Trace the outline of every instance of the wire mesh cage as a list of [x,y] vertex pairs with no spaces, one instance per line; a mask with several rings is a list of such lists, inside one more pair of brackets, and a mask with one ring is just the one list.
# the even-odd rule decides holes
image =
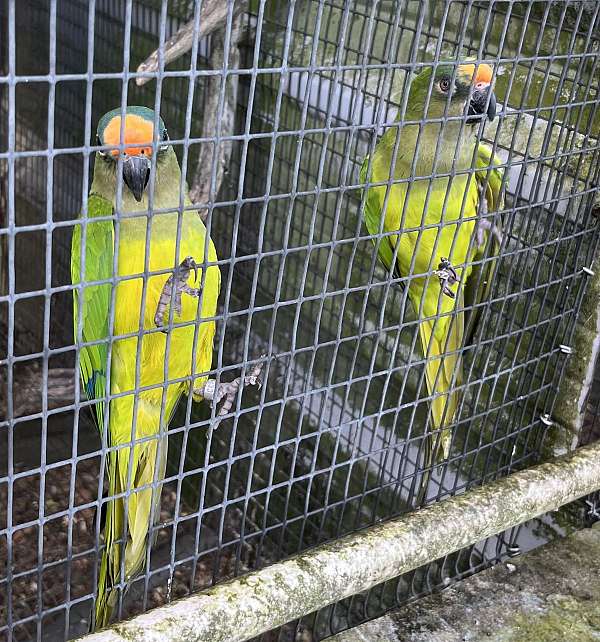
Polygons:
[[[219,3],[146,0],[5,0],[0,6],[0,349],[0,632],[5,640],[66,639],[86,632],[93,621],[110,495],[107,471],[111,442],[109,417],[100,432],[92,419],[93,404],[76,374],[83,358],[82,319],[72,319],[71,239],[82,207],[89,228],[88,194],[103,141],[96,140],[96,125],[107,111],[142,104],[161,116],[194,202],[169,204],[181,221],[184,212],[198,210],[215,245],[221,278],[210,370],[192,372],[187,382],[209,375],[220,384],[262,368],[262,386],[241,389],[222,419],[216,405],[184,395],[160,436],[169,446],[163,475],[156,471],[147,485],[159,499],[160,514],[148,516],[143,569],[120,584],[112,617],[121,619],[343,535],[537,463],[548,450],[554,405],[598,244],[600,6],[593,2],[447,0],[443,2],[311,0],[225,3],[221,22],[209,32],[211,13]],[[460,64],[489,65],[499,104],[497,120],[476,125],[474,135],[497,155],[503,204],[487,214],[502,230],[499,251],[487,250],[476,262],[484,270],[494,265],[487,295],[477,305],[478,322],[472,338],[456,348],[462,359],[459,406],[452,420],[448,458],[438,465],[426,464],[426,443],[435,430],[429,410],[437,395],[428,392],[425,356],[419,346],[420,317],[408,297],[414,273],[399,274],[378,259],[378,250],[391,233],[365,229],[366,200],[376,181],[360,167],[371,169],[381,136],[411,123],[409,95],[415,76],[450,62],[452,82]],[[318,640],[583,524],[585,507],[579,505],[522,526],[264,636],[264,640]],[[188,24],[192,49],[171,63],[159,53],[155,70],[138,66]],[[597,435],[596,386],[590,394],[586,441]],[[204,275],[210,262],[201,246],[194,257]],[[123,184],[110,222],[119,228]],[[115,262],[108,278],[114,291],[122,276]],[[456,118],[464,138],[471,136],[466,114]],[[402,181],[390,173],[382,181],[384,192]],[[436,168],[420,182],[430,184],[445,173]],[[141,213],[144,222],[163,213],[150,207]],[[131,472],[123,497],[135,497]],[[120,394],[109,387],[97,396],[109,400]],[[445,175],[452,182],[462,175],[454,165]],[[106,345],[118,344],[119,334],[111,331]],[[452,128],[447,109],[438,122]],[[196,333],[208,320],[195,318]],[[149,281],[148,262],[139,279]],[[134,398],[141,390],[138,367]],[[425,100],[437,91],[431,82]]]

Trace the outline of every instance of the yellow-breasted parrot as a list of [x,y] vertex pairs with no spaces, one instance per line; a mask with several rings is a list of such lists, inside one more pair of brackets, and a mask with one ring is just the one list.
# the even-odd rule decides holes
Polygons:
[[[411,81],[404,120],[422,122],[391,127],[378,141],[371,162],[367,156],[361,168],[361,183],[386,183],[366,186],[364,217],[367,229],[378,247],[378,257],[395,277],[407,279],[408,294],[417,315],[420,341],[425,360],[425,380],[431,400],[430,413],[436,436],[430,435],[425,444],[425,466],[448,458],[452,433],[447,427],[453,420],[459,404],[459,388],[462,382],[461,352],[475,315],[471,314],[466,330],[463,310],[479,303],[489,287],[493,262],[487,261],[485,270],[481,266],[489,236],[496,254],[502,239],[500,228],[485,215],[501,208],[502,174],[498,160],[490,148],[477,140],[476,133],[483,118],[494,119],[496,112],[496,101],[491,87],[492,69],[488,64],[443,64],[425,68]],[[412,177],[414,181],[394,182]],[[455,118],[443,122],[445,115]],[[427,105],[427,98],[430,86],[432,91]],[[446,175],[428,179],[433,174]]]
[[[121,108],[103,115],[97,127],[98,146],[128,146],[124,150],[113,149],[97,151],[86,219],[75,226],[72,243],[72,281],[74,285],[74,326],[76,343],[81,344],[80,367],[84,393],[94,401],[95,419],[102,435],[106,413],[107,423],[109,500],[106,507],[104,534],[105,545],[100,566],[95,615],[96,629],[108,624],[120,591],[145,564],[148,533],[159,515],[160,481],[164,478],[167,452],[167,427],[181,395],[189,391],[191,376],[211,370],[216,307],[220,288],[220,275],[215,249],[196,210],[179,211],[181,191],[181,170],[162,121],[159,117],[158,145],[153,145],[155,113],[146,107],[132,106],[126,108],[123,136],[121,140]],[[194,399],[221,399],[213,384],[208,391],[206,375],[193,380]],[[171,212],[148,212],[149,182],[152,162],[156,166],[152,208]],[[183,206],[192,205],[184,185]],[[122,198],[117,203],[117,185],[122,180]],[[196,324],[198,328],[194,366],[192,365]],[[169,325],[168,308],[173,302],[173,323]],[[166,365],[167,336],[170,341],[169,361]],[[122,172],[118,172],[118,155],[122,154]],[[144,278],[144,271],[161,272]],[[131,442],[149,437],[135,445],[131,453]],[[178,219],[181,237],[177,251]],[[78,337],[79,314],[83,330]],[[112,269],[116,250],[116,274]],[[144,262],[148,243],[148,265]],[[126,216],[137,211],[142,215]]]

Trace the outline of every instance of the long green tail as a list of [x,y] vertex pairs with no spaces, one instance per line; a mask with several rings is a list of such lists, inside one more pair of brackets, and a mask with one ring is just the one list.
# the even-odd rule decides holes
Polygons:
[[[160,507],[161,485],[155,489],[153,502],[151,485],[154,480],[156,464],[160,467],[158,474],[158,481],[164,479],[167,455],[167,436],[155,439],[135,446],[131,475],[130,491],[127,508],[127,526],[124,540],[125,512],[125,496],[114,499],[108,503],[104,533],[105,539],[105,547],[102,557],[99,576],[95,616],[95,629],[104,628],[109,624],[122,588],[121,584],[126,585],[143,567],[145,562],[147,537],[151,523],[155,523],[159,516]],[[113,497],[125,494],[127,489],[129,460],[131,448],[125,447],[117,451],[110,452],[108,460],[109,496]],[[121,582],[121,570],[123,546],[125,575]]]
[[[434,320],[424,320],[419,323],[419,331],[423,354],[428,356],[425,366],[425,376],[429,396],[435,395],[430,404],[430,412],[434,433],[428,435],[424,443],[423,474],[417,499],[419,505],[425,501],[432,468],[436,464],[446,460],[449,455],[452,436],[451,431],[448,427],[453,421],[460,402],[460,392],[455,389],[462,384],[462,361],[460,351],[462,346],[464,331],[464,313],[460,312],[449,317],[448,328],[441,339],[434,334]],[[462,308],[462,296],[457,296],[457,306]]]

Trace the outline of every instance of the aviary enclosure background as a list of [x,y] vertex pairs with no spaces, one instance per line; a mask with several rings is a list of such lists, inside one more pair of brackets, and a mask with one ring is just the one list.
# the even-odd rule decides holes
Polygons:
[[[472,55],[497,63],[496,94],[503,105],[499,120],[483,134],[507,165],[506,200],[502,216],[505,239],[493,287],[474,344],[464,350],[467,385],[448,463],[434,474],[427,501],[432,502],[535,463],[553,449],[551,416],[573,331],[599,237],[594,195],[598,182],[600,9],[592,2],[351,2],[302,0],[251,4],[244,23],[232,160],[219,193],[213,194],[207,221],[219,255],[223,279],[214,364],[225,380],[238,375],[244,363],[266,355],[265,386],[245,391],[233,414],[214,429],[208,409],[183,403],[170,431],[170,460],[157,543],[148,567],[119,606],[121,618],[415,508],[421,450],[428,408],[412,310],[401,316],[403,294],[377,262],[362,220],[358,167],[400,106],[407,71],[426,61]],[[145,0],[47,1],[0,2],[0,382],[6,399],[32,372],[74,367],[69,266],[72,223],[83,199],[82,178],[92,165],[88,152],[99,116],[122,103],[124,70],[133,71],[159,43],[193,15],[193,3]],[[0,418],[0,640],[61,639],[86,632],[95,586],[95,571],[101,539],[97,512],[100,441],[89,412],[77,403],[48,409],[41,392],[23,412]],[[497,537],[264,636],[264,640],[318,640],[574,528],[595,515],[592,499]],[[197,80],[189,97],[190,54],[167,68],[181,73],[161,78],[160,110],[173,141],[184,139],[187,100],[193,100],[191,128],[177,155],[189,148],[188,176],[192,174],[199,151],[210,39],[200,45]],[[139,88],[129,79],[127,103],[154,106],[156,81]],[[596,381],[583,440],[598,435],[598,385]]]

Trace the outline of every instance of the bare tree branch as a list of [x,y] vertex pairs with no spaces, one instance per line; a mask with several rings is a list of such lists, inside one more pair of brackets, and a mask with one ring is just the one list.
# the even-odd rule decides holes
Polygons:
[[[215,132],[219,131],[221,137],[233,136],[234,130],[239,80],[238,74],[229,74],[223,78],[216,76],[207,77],[205,106],[203,114],[202,138],[210,138],[215,136]],[[217,140],[201,143],[198,160],[190,192],[191,202],[204,204],[216,199],[224,174],[229,167],[233,145],[232,140],[224,141]],[[239,68],[240,60],[239,43],[243,32],[242,18],[239,14],[233,21],[226,68],[235,70]],[[211,59],[211,69],[222,69],[224,65],[225,28],[217,30],[213,37]],[[219,107],[223,82],[225,82],[222,111]],[[201,211],[201,218],[206,219],[207,209]],[[215,162],[214,177],[212,170]]]
[[[224,0],[204,0],[201,11],[197,39],[207,36],[221,26],[226,21],[228,13],[228,3]],[[194,37],[194,20],[192,19],[175,34],[165,42],[162,53],[165,66],[183,55],[192,48]],[[137,68],[138,73],[156,72],[159,68],[159,49],[157,49],[144,61]],[[235,1],[233,12],[234,18],[243,12],[247,5],[247,0]],[[148,77],[140,77],[135,80],[139,87],[145,84],[152,78]]]
[[[15,369],[12,389],[13,401],[13,416],[18,417],[34,414],[42,411],[43,371],[38,362],[33,362]],[[56,408],[74,403],[75,391],[75,374],[73,368],[52,368],[48,370],[47,391],[48,409]],[[5,372],[0,372],[0,419],[7,418],[7,405],[8,393]]]

